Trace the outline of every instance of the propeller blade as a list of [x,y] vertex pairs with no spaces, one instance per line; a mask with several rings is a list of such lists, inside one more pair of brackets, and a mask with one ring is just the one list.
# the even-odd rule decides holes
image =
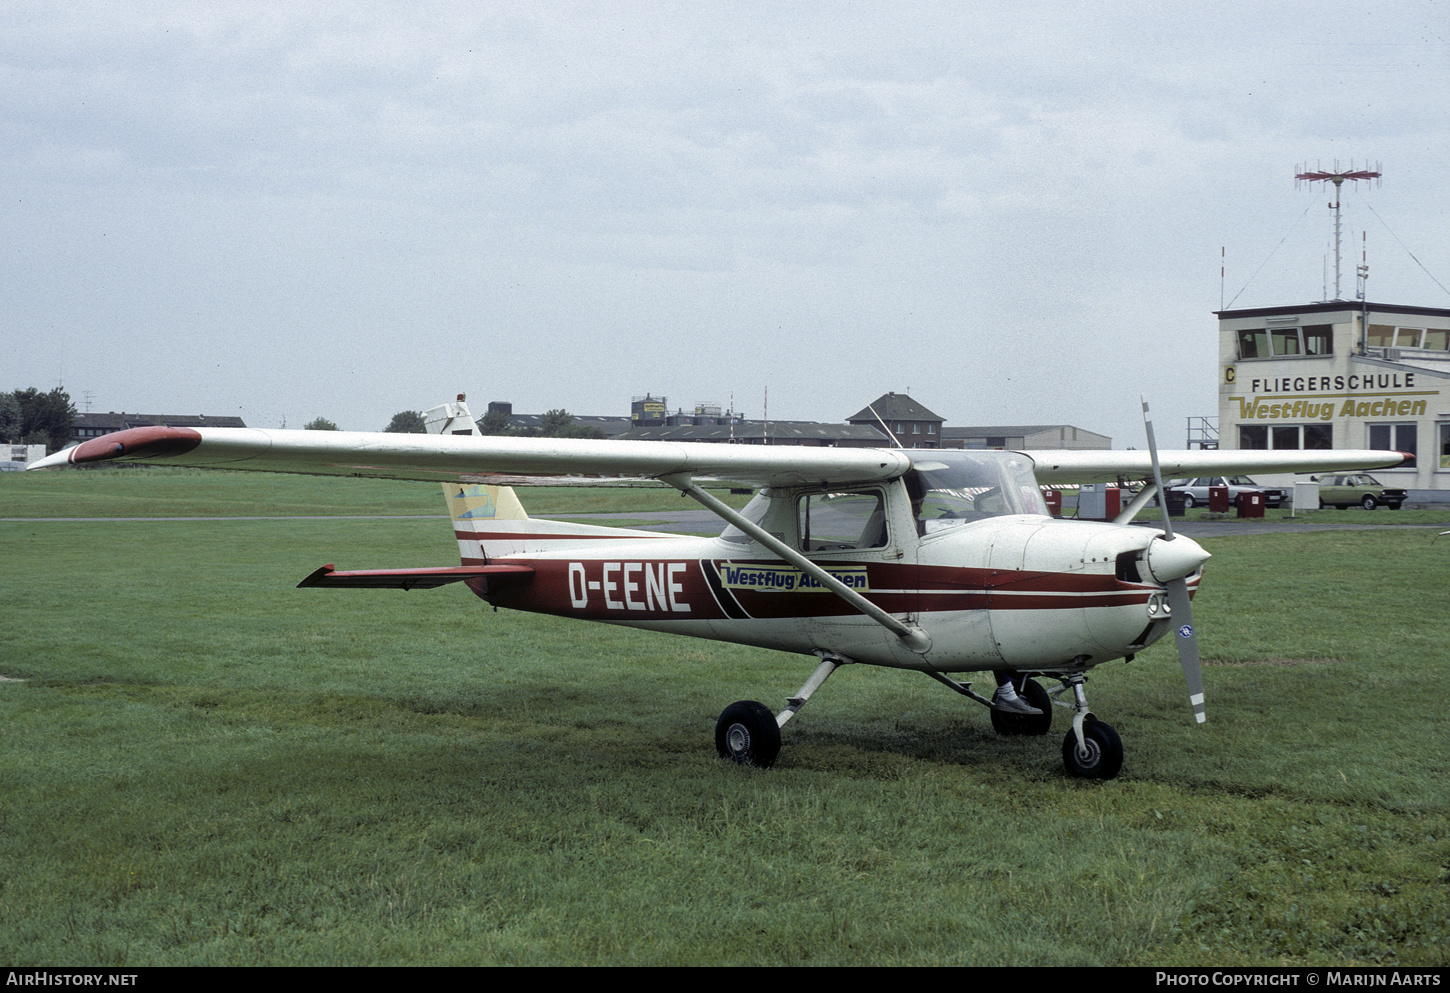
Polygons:
[[1157,450],[1155,436],[1148,403],[1145,396],[1140,395],[1145,425],[1145,431],[1149,448],[1157,500],[1162,514],[1166,539],[1170,541],[1174,540],[1174,535],[1166,501]]
[[[1203,723],[1206,719],[1200,657],[1185,572],[1180,572],[1179,577],[1168,580],[1165,584],[1173,620],[1179,656],[1196,722]],[[1165,541],[1171,543],[1175,541],[1164,492],[1154,433],[1146,396],[1140,396],[1158,501],[1162,511]],[[1192,552],[1183,549],[1179,555],[1161,557],[1174,560],[1172,572],[1185,567],[1191,569],[1208,557],[1195,543],[1188,542],[1192,547]],[[1150,573],[1152,566],[1150,553]]]
[[1174,625],[1180,663],[1185,677],[1196,722],[1201,724],[1206,720],[1203,685],[1196,630],[1193,622],[1191,602],[1186,579],[1178,578],[1165,584]]

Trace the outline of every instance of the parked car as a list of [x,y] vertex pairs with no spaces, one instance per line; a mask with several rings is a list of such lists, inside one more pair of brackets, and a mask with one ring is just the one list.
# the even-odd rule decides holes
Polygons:
[[1169,492],[1183,493],[1185,510],[1198,506],[1207,506],[1209,502],[1209,487],[1214,486],[1228,486],[1230,506],[1234,505],[1240,492],[1256,491],[1264,494],[1266,507],[1280,507],[1290,499],[1285,489],[1271,486],[1260,486],[1247,476],[1227,477],[1200,477],[1183,482],[1169,484],[1164,488]]
[[1386,504],[1391,510],[1399,509],[1407,496],[1407,490],[1400,488],[1386,488],[1370,474],[1360,473],[1317,477],[1311,477],[1311,481],[1318,481],[1320,485],[1319,507],[1333,506],[1340,510],[1357,503],[1368,510],[1373,510],[1380,504]]

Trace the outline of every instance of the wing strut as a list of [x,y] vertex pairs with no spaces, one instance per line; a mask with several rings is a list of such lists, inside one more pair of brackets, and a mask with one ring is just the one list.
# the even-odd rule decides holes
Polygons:
[[[1157,493],[1159,484],[1155,475],[1155,481],[1147,483],[1124,510],[1112,522],[1119,525],[1131,523],[1136,516]],[[1155,473],[1157,468],[1155,463]]]
[[931,649],[932,639],[922,628],[898,619],[847,586],[820,566],[699,487],[689,474],[673,474],[659,477],[664,482],[678,489],[782,558],[801,569],[852,606],[898,636],[910,651],[923,654]]

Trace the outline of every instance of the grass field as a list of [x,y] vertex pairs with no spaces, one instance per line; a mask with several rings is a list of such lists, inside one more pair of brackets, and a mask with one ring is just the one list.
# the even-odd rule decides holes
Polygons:
[[[1403,529],[1203,539],[1214,556],[1195,608],[1205,654],[1209,724],[1194,727],[1171,645],[1093,672],[1093,707],[1122,733],[1128,757],[1114,782],[1071,781],[1061,772],[1062,713],[1049,738],[997,739],[983,711],[917,674],[847,667],[788,726],[779,766],[764,772],[726,765],[713,756],[714,717],[737,698],[782,704],[814,662],[776,653],[490,610],[457,586],[428,592],[294,590],[295,582],[325,561],[351,568],[455,563],[457,551],[446,524],[436,520],[34,521],[0,523],[1,675],[0,733],[0,960],[8,964],[1102,964],[1450,964],[1450,723],[1434,692],[1450,661],[1444,594],[1450,574],[1450,540]],[[177,514],[442,513],[436,485],[177,472],[0,474],[0,516],[98,516],[140,505]],[[662,504],[598,505],[595,493],[523,494],[528,509],[652,511]]]

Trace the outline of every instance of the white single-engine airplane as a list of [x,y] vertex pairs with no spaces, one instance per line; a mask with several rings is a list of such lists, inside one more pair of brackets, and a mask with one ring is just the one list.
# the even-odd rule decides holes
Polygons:
[[[1162,477],[1371,469],[1402,464],[1405,455],[1380,451],[1177,451],[1158,454],[1148,421],[1149,451],[1014,451],[811,448],[479,436],[462,397],[426,413],[429,435],[225,428],[134,428],[88,441],[34,463],[32,469],[115,460],[204,467],[442,481],[463,563],[457,567],[346,571],[324,566],[298,584],[304,587],[427,588],[460,581],[491,605],[816,655],[820,664],[779,714],[753,700],[731,704],[718,719],[715,742],[720,756],[768,768],[779,754],[782,728],[840,665],[854,662],[918,670],[991,709],[993,727],[1003,735],[1043,735],[1050,730],[1054,704],[1074,712],[1061,752],[1068,772],[1084,778],[1112,778],[1124,753],[1117,732],[1091,714],[1084,689],[1089,669],[1140,651],[1174,628],[1196,720],[1204,721],[1203,692],[1190,604],[1209,554],[1188,538],[1175,537],[1165,512],[1163,531],[1127,525],[1162,487]],[[513,485],[652,479],[678,489],[718,515],[727,525],[719,537],[698,537],[539,520],[526,516]],[[1122,480],[1150,481],[1112,524],[1049,517],[1040,485]],[[700,486],[704,479],[760,489],[744,509],[733,510]],[[992,670],[998,687],[990,699],[948,674]],[[1033,677],[1057,680],[1051,695]]]

